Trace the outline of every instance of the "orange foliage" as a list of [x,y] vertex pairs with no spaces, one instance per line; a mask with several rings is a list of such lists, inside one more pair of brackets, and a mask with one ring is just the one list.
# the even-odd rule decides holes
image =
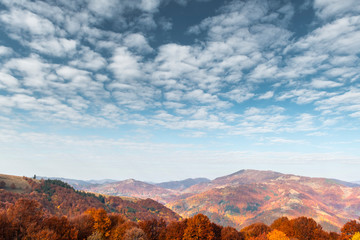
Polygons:
[[289,240],[289,238],[282,232],[278,230],[274,229],[274,230],[268,233],[267,236],[268,240]]
[[246,239],[250,239],[251,237],[256,238],[262,236],[260,235],[265,235],[271,231],[271,228],[265,224],[261,223],[255,223],[251,225],[242,229],[241,231],[245,236]]
[[215,239],[215,235],[213,231],[212,230],[212,226],[210,221],[207,216],[206,216],[202,214],[198,214],[193,217],[189,219],[188,218],[187,226],[186,230],[185,228],[183,240],[213,240]]
[[98,209],[92,208],[86,211],[86,213],[90,215],[92,218],[94,223],[93,225],[93,229],[98,232],[102,234],[106,237],[110,236],[110,233],[111,221],[107,213],[104,209]]
[[293,234],[293,230],[290,221],[287,217],[282,217],[277,219],[269,226],[273,229],[279,230],[280,231],[284,233],[288,236],[292,236]]
[[138,227],[137,226],[137,224],[133,222],[127,221],[125,222],[117,225],[113,228],[112,228],[109,239],[112,240],[118,240],[123,238],[124,236],[130,229]]

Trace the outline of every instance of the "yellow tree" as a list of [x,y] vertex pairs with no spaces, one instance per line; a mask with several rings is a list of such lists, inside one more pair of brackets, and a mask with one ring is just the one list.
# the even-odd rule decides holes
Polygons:
[[360,240],[360,232],[356,232],[351,239],[352,240]]
[[110,233],[111,223],[111,221],[107,213],[104,209],[98,209],[92,208],[88,210],[87,209],[87,214],[88,214],[93,218],[94,224],[93,226],[94,230],[102,234],[106,237],[109,237]]
[[274,230],[270,232],[267,234],[267,238],[270,240],[289,240],[289,238],[282,232],[278,230],[274,229]]

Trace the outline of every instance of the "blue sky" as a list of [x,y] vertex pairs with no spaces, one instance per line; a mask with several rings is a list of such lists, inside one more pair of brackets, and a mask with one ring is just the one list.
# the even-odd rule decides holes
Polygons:
[[120,179],[133,178],[149,181],[175,180],[190,177],[218,177],[244,168],[272,170],[303,175],[331,177],[347,180],[359,180],[360,157],[360,6],[357,0],[252,1],[208,0],[49,0],[45,1],[15,0],[0,0],[0,160],[2,173],[30,176],[34,174],[82,179],[96,179],[107,178]]

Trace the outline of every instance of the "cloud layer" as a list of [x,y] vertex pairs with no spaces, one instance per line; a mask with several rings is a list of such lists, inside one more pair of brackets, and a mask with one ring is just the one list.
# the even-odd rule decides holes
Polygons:
[[[0,0],[0,92],[0,122],[2,129],[19,132],[36,130],[48,135],[45,129],[95,129],[107,131],[114,129],[119,133],[152,129],[149,136],[158,136],[158,132],[176,137],[162,141],[183,141],[187,139],[210,138],[214,141],[222,140],[231,142],[234,138],[249,139],[254,146],[280,144],[298,145],[317,142],[309,136],[318,137],[328,134],[342,138],[346,132],[359,132],[360,100],[360,9],[355,0],[337,1],[314,0],[301,5],[293,1],[229,1],[217,9],[210,9],[212,1],[199,1],[211,14],[200,20],[194,18],[184,19],[184,39],[178,39],[171,33],[179,29],[178,20],[166,11],[185,11],[194,4],[189,1],[162,0],[60,1],[38,1]],[[233,149],[238,149],[237,145],[232,143]],[[42,130],[37,126],[47,126]]]

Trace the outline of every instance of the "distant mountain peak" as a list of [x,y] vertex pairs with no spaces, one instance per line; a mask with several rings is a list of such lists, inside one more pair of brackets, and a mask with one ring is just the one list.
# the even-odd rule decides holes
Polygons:
[[130,178],[132,179],[127,179],[121,182],[128,184],[130,184],[135,183],[140,181],[135,181],[137,180]]

